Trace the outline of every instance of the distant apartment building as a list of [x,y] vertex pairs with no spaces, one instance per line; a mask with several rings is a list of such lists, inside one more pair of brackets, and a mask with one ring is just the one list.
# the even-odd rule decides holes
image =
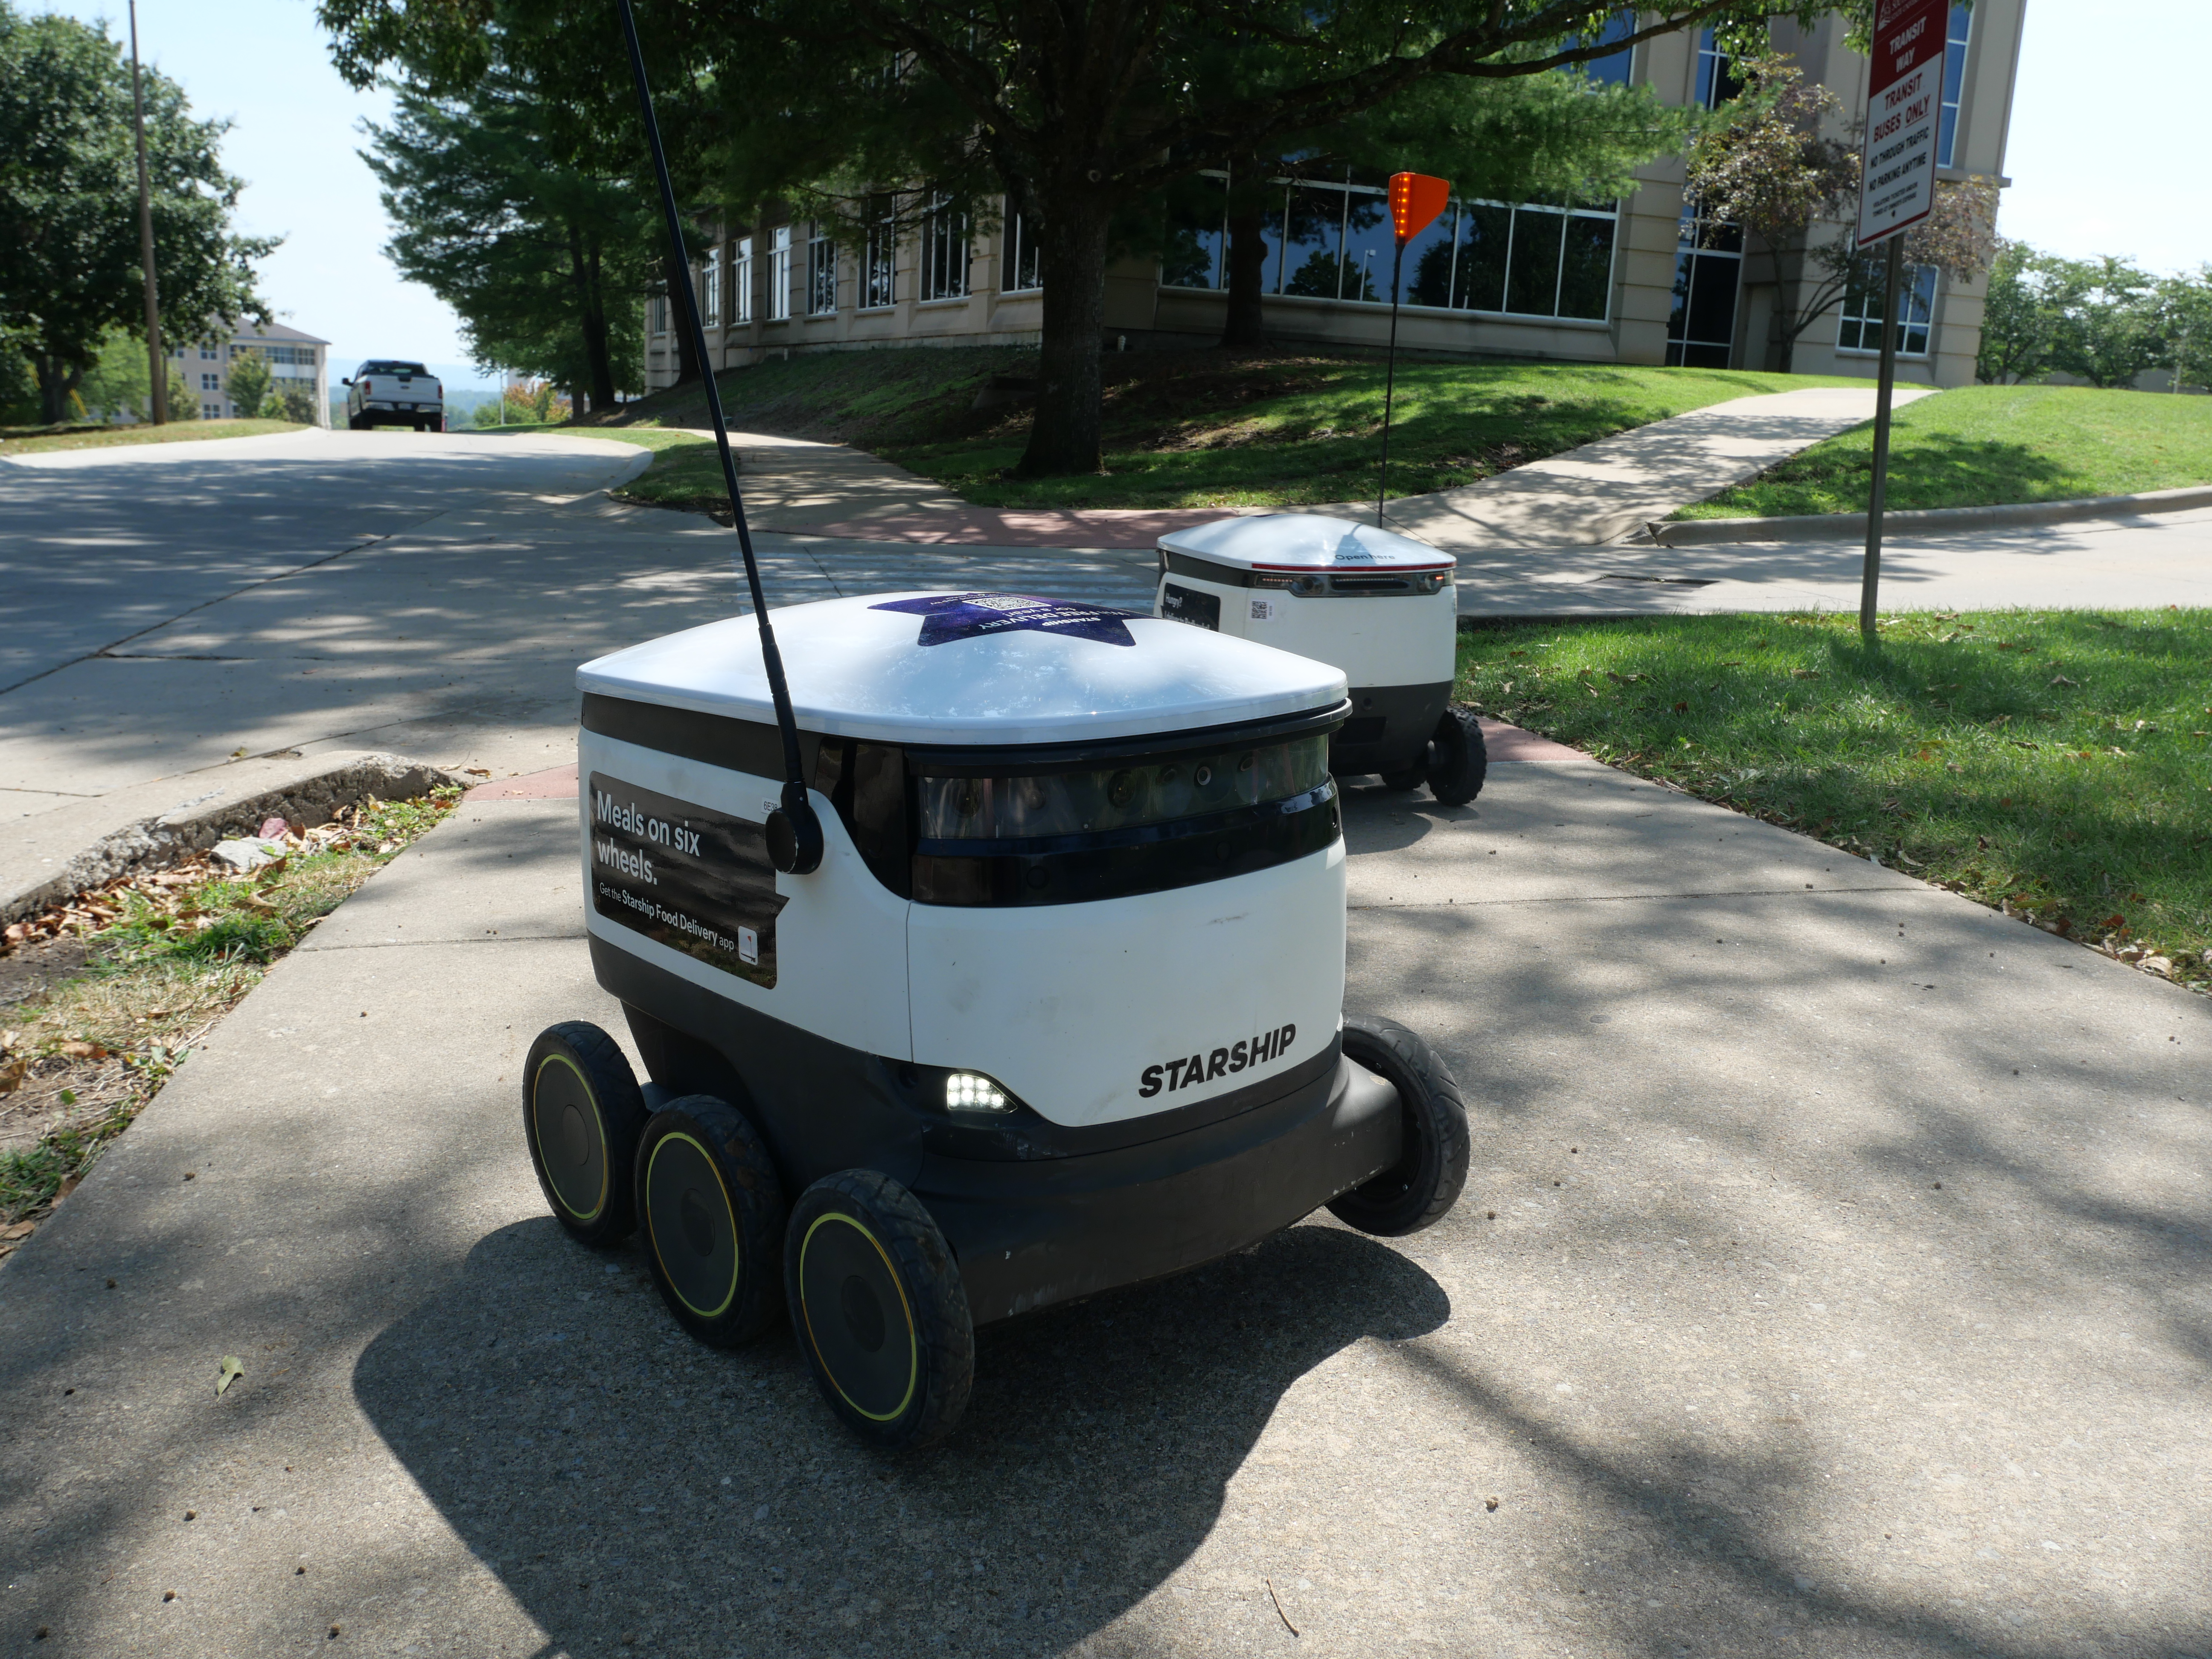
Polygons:
[[[1632,195],[1605,205],[1458,200],[1407,251],[1401,346],[1439,355],[1746,368],[1779,367],[1770,335],[1778,299],[1796,308],[1796,279],[1731,227],[1708,227],[1685,197],[1680,160],[1646,167]],[[911,199],[901,222],[855,245],[835,240],[828,228],[772,214],[755,226],[709,226],[716,241],[695,271],[712,362],[729,368],[784,353],[911,345],[1035,344],[1040,335],[1042,295],[1034,247],[1018,214],[980,234],[950,205]],[[1392,245],[1383,179],[1346,174],[1279,181],[1283,204],[1269,217],[1264,326],[1275,342],[1379,349],[1386,342]],[[2002,177],[2025,0],[1980,0],[1951,9],[1940,136],[1939,178]],[[1219,335],[1226,311],[1225,225],[1203,212],[1173,226],[1163,258],[1118,260],[1107,272],[1104,328],[1133,345],[1199,344]],[[1972,380],[1984,284],[1911,271],[1898,369],[1901,379],[1948,386]],[[1594,82],[1653,87],[1669,102],[1715,106],[1735,90],[1728,64],[1709,30],[1664,35],[1595,61],[1585,70]],[[1791,366],[1800,373],[1872,376],[1879,346],[1880,295],[1846,293],[1800,336]],[[1808,30],[1778,23],[1774,42],[1839,100],[1847,124],[1866,108],[1868,61],[1845,44],[1845,23],[1832,13]],[[678,364],[667,301],[648,302],[646,372],[650,388],[672,384]]]
[[330,343],[282,324],[257,325],[247,321],[197,342],[171,343],[171,399],[179,406],[195,402],[199,418],[210,420],[235,418],[237,408],[227,387],[230,368],[243,357],[259,356],[268,361],[276,392],[296,389],[307,393],[316,424],[327,428],[331,423],[327,356]]

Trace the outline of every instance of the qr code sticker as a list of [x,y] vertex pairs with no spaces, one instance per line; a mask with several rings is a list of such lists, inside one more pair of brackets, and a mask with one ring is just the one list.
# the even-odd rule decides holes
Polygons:
[[1276,612],[1276,602],[1269,599],[1255,598],[1250,600],[1249,617],[1252,621],[1269,621],[1274,618]]

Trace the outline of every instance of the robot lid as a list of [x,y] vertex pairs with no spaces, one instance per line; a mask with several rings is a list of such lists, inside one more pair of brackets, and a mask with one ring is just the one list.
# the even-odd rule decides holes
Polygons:
[[1396,574],[1452,568],[1455,561],[1449,554],[1398,533],[1338,518],[1316,514],[1282,514],[1226,518],[1160,537],[1158,546],[1165,552],[1186,555],[1215,565],[1250,571],[1387,570]]
[[[1273,647],[1109,607],[999,592],[919,592],[853,597],[775,609],[771,617],[799,726],[817,733],[901,744],[1031,746],[1179,732],[1332,709],[1346,697],[1342,671]],[[775,719],[757,627],[744,615],[647,641],[584,664],[576,676],[581,691],[758,722]]]

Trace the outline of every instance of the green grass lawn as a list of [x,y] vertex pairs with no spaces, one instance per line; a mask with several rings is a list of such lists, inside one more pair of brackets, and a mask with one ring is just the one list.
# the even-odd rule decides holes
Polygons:
[[[2212,483],[2212,398],[2030,385],[1958,387],[1900,408],[1895,414],[1887,505],[1893,509],[2000,505],[2108,495]],[[1871,422],[1818,445],[1742,485],[1674,514],[1676,520],[1866,512],[1871,487],[1872,427]]]
[[[981,505],[1040,507],[1207,507],[1315,504],[1359,498],[1376,485],[1385,367],[1372,358],[1210,349],[1109,355],[1103,406],[1105,471],[1092,476],[1031,480],[1006,476],[1022,454],[1030,416],[1021,406],[976,411],[970,405],[993,376],[1034,370],[1032,354],[995,349],[841,353],[765,363],[721,376],[726,410],[733,428],[855,444],[884,455]],[[1638,425],[1738,397],[1850,380],[1672,368],[1423,362],[1399,365],[1391,443],[1390,493],[1413,494],[1463,484]],[[625,489],[631,497],[689,506],[722,499],[711,450],[671,453]],[[672,426],[704,425],[704,403],[695,392],[647,399],[632,416]]]
[[2212,611],[1917,613],[1887,618],[1878,652],[1863,647],[1854,617],[1708,617],[1487,629],[1462,635],[1460,696],[1486,712],[1583,749],[1603,760],[1881,861],[2078,939],[2137,941],[2172,959],[2179,979],[2212,979]]
[[114,427],[103,424],[76,424],[56,427],[0,427],[0,455],[7,455],[117,446],[219,440],[305,429],[300,424],[279,420],[192,421],[164,424]]

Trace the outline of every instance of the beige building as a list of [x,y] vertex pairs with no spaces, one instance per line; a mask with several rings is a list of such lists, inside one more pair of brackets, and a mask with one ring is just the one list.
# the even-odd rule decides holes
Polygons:
[[276,392],[295,388],[307,392],[315,412],[315,424],[327,428],[331,423],[327,356],[330,343],[277,322],[263,326],[248,321],[216,337],[196,342],[169,344],[171,398],[180,413],[194,404],[200,419],[234,419],[237,409],[228,391],[228,369],[241,358],[257,355],[268,360]]
[[[1680,161],[1646,167],[1632,196],[1602,208],[1458,200],[1407,250],[1401,346],[1439,355],[1751,368],[1780,366],[1770,337],[1778,291],[1772,262],[1730,231],[1711,236],[1685,207]],[[840,245],[823,227],[769,220],[734,234],[726,226],[696,273],[710,357],[720,368],[790,352],[907,345],[1035,344],[1042,318],[1035,258],[1018,216],[981,234],[949,208],[924,206],[899,232]],[[1265,328],[1274,341],[1380,349],[1387,339],[1392,241],[1382,179],[1285,180],[1281,207],[1269,216]],[[2002,177],[2025,0],[1981,0],[1951,9],[1938,177]],[[1175,226],[1164,258],[1118,262],[1107,273],[1106,331],[1130,345],[1199,344],[1219,336],[1226,309],[1224,225],[1204,213]],[[1900,342],[1899,378],[1944,386],[1971,382],[1978,341],[1983,286],[1915,270]],[[1735,89],[1710,31],[1659,37],[1591,64],[1592,79],[1653,87],[1670,102],[1715,104]],[[1800,373],[1872,376],[1878,350],[1880,295],[1850,293],[1800,335],[1791,367]],[[1832,15],[1808,32],[1778,24],[1775,39],[1854,116],[1866,106],[1868,60],[1845,46],[1844,22]],[[647,380],[656,389],[673,382],[677,363],[667,302],[648,306]]]

